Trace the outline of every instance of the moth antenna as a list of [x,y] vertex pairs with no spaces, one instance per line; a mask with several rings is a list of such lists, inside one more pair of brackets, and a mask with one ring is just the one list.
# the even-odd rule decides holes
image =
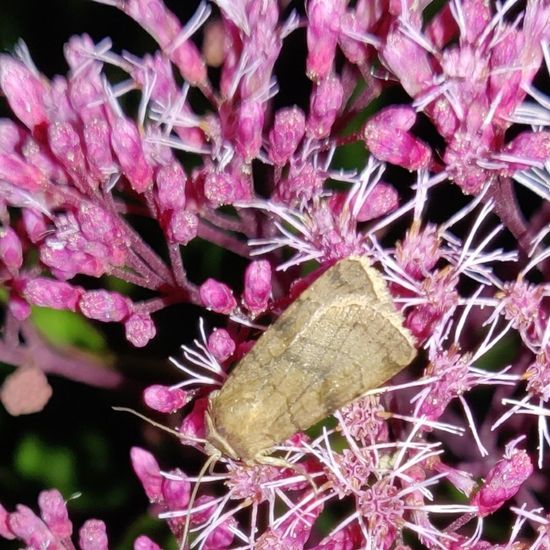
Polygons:
[[191,516],[191,511],[193,507],[198,491],[201,482],[206,473],[209,468],[214,462],[218,461],[222,454],[217,453],[211,455],[207,460],[199,472],[198,476],[189,501],[188,510],[183,533],[181,543],[179,549],[181,550],[185,550],[186,546],[186,540],[189,533]]
[[[127,412],[134,415],[152,425],[166,432],[176,436],[180,440],[184,439],[181,433],[158,422],[157,422],[133,409],[125,407],[117,406],[113,406],[112,409],[119,412]],[[185,436],[185,439],[195,443],[206,444],[206,440],[198,438],[191,436]]]

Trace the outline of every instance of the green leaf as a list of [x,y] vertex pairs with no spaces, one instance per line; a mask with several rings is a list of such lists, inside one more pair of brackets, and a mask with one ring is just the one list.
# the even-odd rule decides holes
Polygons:
[[61,310],[56,310],[47,308],[33,307],[31,319],[43,335],[53,344],[61,347],[72,346],[85,350],[96,352],[105,352],[108,348],[103,334],[94,327],[91,322],[80,315],[69,311]]
[[16,471],[24,477],[35,480],[45,487],[55,487],[66,494],[75,486],[75,457],[68,448],[50,446],[34,434],[24,435],[13,454]]

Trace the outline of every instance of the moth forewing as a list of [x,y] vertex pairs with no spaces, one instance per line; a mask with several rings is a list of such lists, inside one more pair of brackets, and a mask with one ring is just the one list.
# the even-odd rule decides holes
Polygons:
[[211,395],[207,415],[207,437],[210,444],[224,454],[248,462],[256,462],[274,446],[297,432],[308,428],[369,390],[379,386],[410,363],[416,354],[413,338],[403,324],[403,317],[396,310],[382,276],[362,257],[350,257],[339,262],[330,268],[299,296],[258,340],[252,349],[235,368],[219,391]]

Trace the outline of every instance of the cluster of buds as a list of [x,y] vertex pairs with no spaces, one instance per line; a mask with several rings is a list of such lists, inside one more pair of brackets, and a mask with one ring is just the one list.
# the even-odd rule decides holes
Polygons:
[[[130,459],[156,514],[166,521],[179,544],[195,548],[406,549],[412,539],[428,548],[459,549],[547,548],[550,543],[550,504],[539,496],[550,489],[547,468],[550,369],[549,284],[550,100],[531,84],[539,70],[550,64],[550,6],[542,0],[529,0],[511,14],[513,1],[493,6],[482,0],[453,0],[426,17],[424,3],[329,0],[306,0],[303,15],[285,9],[273,0],[217,0],[202,4],[184,26],[160,0],[103,0],[126,12],[156,40],[159,50],[142,58],[113,51],[109,39],[95,45],[88,36],[72,37],[65,50],[69,73],[49,80],[39,73],[22,44],[13,55],[0,55],[0,88],[17,121],[0,119],[0,276],[8,294],[7,330],[0,344],[0,359],[16,364],[35,350],[28,318],[33,305],[64,309],[97,321],[123,323],[129,343],[144,347],[156,334],[154,313],[170,304],[189,303],[217,313],[220,326],[184,350],[184,360],[172,360],[183,376],[179,385],[147,387],[143,396],[148,407],[177,419],[179,440],[207,456],[205,416],[209,393],[224,384],[232,365],[247,354],[261,330],[310,282],[299,269],[308,260],[326,266],[350,255],[364,255],[382,273],[420,353],[414,367],[335,414],[336,425],[317,434],[297,434],[272,450],[285,464],[249,464],[223,456],[209,473],[197,475],[180,467],[164,472],[150,452],[134,447]],[[22,539],[30,548],[68,546],[72,530],[59,494],[49,492],[40,497],[41,519],[24,506],[10,513],[0,508],[0,536]],[[305,65],[311,88],[308,106],[273,104],[278,91],[276,65],[289,34],[306,33]],[[245,271],[227,279],[244,281],[240,290],[213,276],[197,284],[187,277],[184,249],[197,236],[245,260]],[[115,291],[75,283],[79,275],[98,279],[106,274],[147,290],[153,297],[140,302]],[[108,544],[104,526],[98,522],[82,527],[80,547],[104,549]],[[152,246],[135,218],[155,223],[165,238],[161,248]],[[365,151],[355,168],[344,170],[338,160],[350,143]],[[136,117],[125,114],[119,98],[138,89],[141,99]],[[128,78],[114,86],[104,76],[104,66],[116,66]],[[495,352],[504,343],[515,348],[512,362],[500,364]],[[391,104],[389,90],[398,86],[411,98],[407,104]],[[526,221],[517,200],[527,192],[533,214]],[[507,514],[507,527],[494,536],[495,512]],[[142,536],[134,542],[137,550],[158,549],[152,540]],[[91,367],[76,360],[60,375]],[[197,93],[207,107],[197,108],[190,97]],[[329,534],[319,532],[331,520]]]

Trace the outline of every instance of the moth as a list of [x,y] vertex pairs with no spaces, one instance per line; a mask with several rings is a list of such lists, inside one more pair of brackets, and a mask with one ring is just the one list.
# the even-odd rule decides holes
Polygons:
[[349,257],[330,267],[301,294],[260,338],[229,375],[221,389],[211,393],[206,414],[207,439],[211,454],[223,455],[251,464],[265,461],[271,449],[297,432],[305,430],[368,391],[379,386],[412,362],[416,355],[413,337],[403,325],[404,318],[395,308],[386,284],[380,273],[363,257]]

